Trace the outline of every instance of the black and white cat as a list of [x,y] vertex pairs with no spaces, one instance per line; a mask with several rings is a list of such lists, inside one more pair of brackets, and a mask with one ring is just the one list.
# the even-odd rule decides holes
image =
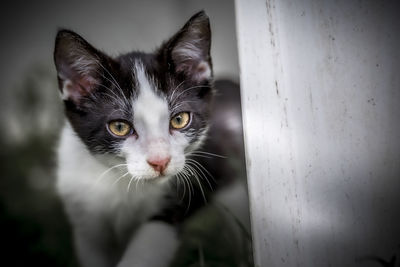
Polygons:
[[[73,227],[74,236],[79,259],[83,267],[130,266],[168,266],[179,243],[178,229],[184,220],[204,204],[206,199],[211,199],[211,189],[218,191],[219,186],[229,184],[235,173],[226,174],[224,160],[209,152],[221,153],[217,145],[221,140],[207,141],[207,133],[218,135],[210,121],[219,118],[220,128],[226,123],[222,112],[215,116],[211,112],[211,105],[215,94],[212,84],[213,71],[210,55],[211,34],[209,20],[204,12],[198,12],[177,33],[153,53],[132,52],[113,59],[92,46],[76,33],[66,30],[59,31],[56,39],[54,55],[60,90],[65,106],[67,121],[61,136],[59,148],[58,189]],[[229,130],[225,127],[222,137],[229,140]],[[199,151],[200,146],[208,152]]]

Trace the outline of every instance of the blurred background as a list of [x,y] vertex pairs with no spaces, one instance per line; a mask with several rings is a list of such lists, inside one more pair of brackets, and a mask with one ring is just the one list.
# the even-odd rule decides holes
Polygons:
[[[54,188],[56,162],[55,153],[58,135],[63,124],[63,108],[58,93],[53,57],[54,39],[58,28],[65,28],[74,30],[96,47],[111,55],[138,50],[150,52],[173,34],[197,11],[204,9],[210,17],[213,36],[212,41],[212,52],[215,76],[237,82],[239,71],[235,32],[234,3],[229,0],[207,0],[203,1],[181,0],[157,1],[151,0],[117,1],[2,1],[0,27],[2,39],[0,53],[0,75],[1,79],[0,98],[0,168],[1,172],[0,187],[0,227],[2,259],[9,266],[25,266],[29,265],[52,266],[76,266],[69,226]],[[245,257],[244,264],[250,264],[251,249],[247,249],[248,255],[240,255],[226,242],[222,244],[213,240],[214,266],[233,266],[238,257]],[[199,224],[207,225],[216,232],[187,235],[187,242],[197,243],[196,235],[211,239],[216,236],[223,236],[225,228],[217,223],[219,216],[214,210],[197,220]],[[179,259],[175,265],[196,266],[190,259]],[[199,251],[190,252],[186,251],[187,255],[195,254],[194,258],[198,258]],[[232,233],[226,232],[225,237],[229,239]],[[201,254],[208,253],[205,247]]]

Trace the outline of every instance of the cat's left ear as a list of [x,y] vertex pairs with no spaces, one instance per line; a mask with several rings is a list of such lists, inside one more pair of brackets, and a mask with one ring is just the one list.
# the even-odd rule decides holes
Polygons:
[[201,11],[192,16],[189,20],[161,49],[167,53],[167,60],[170,68],[173,67],[175,72],[183,74],[188,78],[198,83],[211,80],[212,76],[212,64],[210,55],[211,39],[211,31],[208,17],[204,11]]
[[77,104],[79,104],[81,99],[91,94],[98,86],[100,79],[102,69],[100,68],[102,60],[104,62],[105,55],[96,49],[80,36],[74,32],[67,30],[60,30],[57,35],[55,44],[54,55],[54,59],[58,76],[60,90],[64,100],[70,99]]

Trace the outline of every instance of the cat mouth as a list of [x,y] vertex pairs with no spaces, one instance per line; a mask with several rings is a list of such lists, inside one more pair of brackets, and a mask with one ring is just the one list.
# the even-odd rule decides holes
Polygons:
[[148,182],[160,182],[169,180],[173,175],[162,173],[158,173],[157,175],[153,176],[146,177],[142,180],[144,180]]

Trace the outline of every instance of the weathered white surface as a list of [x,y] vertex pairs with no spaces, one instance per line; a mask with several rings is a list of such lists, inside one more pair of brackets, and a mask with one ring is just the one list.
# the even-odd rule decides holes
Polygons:
[[359,261],[365,256],[375,255],[387,260],[399,249],[400,239],[400,111],[400,57],[399,52],[400,10],[394,1],[321,1],[317,0],[289,1],[236,0],[237,24],[245,137],[255,256],[257,266],[380,266],[376,263]]

